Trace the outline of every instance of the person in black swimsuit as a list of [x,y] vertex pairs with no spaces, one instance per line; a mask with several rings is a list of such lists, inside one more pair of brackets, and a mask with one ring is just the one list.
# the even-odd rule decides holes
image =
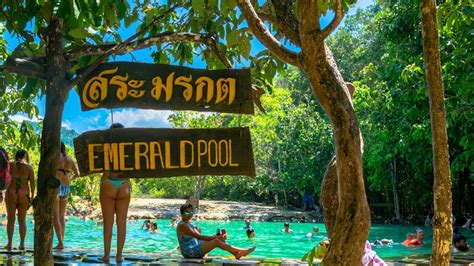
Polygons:
[[[63,142],[61,142],[61,153],[57,165],[57,170],[56,177],[60,182],[54,208],[55,208],[54,215],[54,227],[56,234],[58,242],[57,246],[53,249],[64,249],[64,244],[65,224],[65,215],[67,203],[68,196],[70,192],[70,182],[79,177],[79,173],[75,164],[72,158],[68,156],[66,152],[66,148]],[[74,172],[74,176],[70,177],[70,172]]]

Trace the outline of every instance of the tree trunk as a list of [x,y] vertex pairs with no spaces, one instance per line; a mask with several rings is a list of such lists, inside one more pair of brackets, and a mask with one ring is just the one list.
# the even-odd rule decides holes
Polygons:
[[337,172],[336,155],[330,161],[327,168],[325,175],[322,182],[321,189],[321,204],[323,211],[323,216],[324,222],[326,229],[328,238],[332,240],[332,237],[336,219],[338,206],[338,195],[337,176]]
[[195,192],[194,197],[196,201],[195,206],[197,208],[199,208],[199,202],[201,197],[202,189],[203,188],[206,176],[200,176],[196,178],[195,183]]
[[463,174],[465,174],[466,181],[467,187],[467,199],[468,201],[467,206],[469,213],[471,213],[472,214],[474,210],[474,187],[472,184],[470,177],[470,171],[469,167],[465,167]]
[[360,131],[357,122],[348,87],[345,83],[328,48],[322,43],[316,49],[316,53],[305,59],[303,67],[308,76],[315,94],[329,118],[334,129],[334,134],[336,142],[336,159],[338,198],[339,204],[330,247],[323,261],[324,265],[360,265],[365,242],[368,236],[370,225],[370,215],[365,190],[362,168],[362,144]]
[[52,189],[48,187],[48,180],[55,178],[57,161],[60,153],[60,134],[63,108],[65,99],[67,94],[66,83],[66,72],[67,68],[63,57],[62,40],[62,22],[57,18],[52,18],[47,30],[47,44],[46,48],[47,66],[47,82],[46,97],[45,116],[43,122],[41,142],[41,157],[39,165],[38,178],[37,184],[38,192],[33,204],[35,224],[34,229],[34,261],[35,265],[53,265],[54,261],[51,253],[53,232],[53,206],[56,195],[56,189]]
[[440,62],[439,47],[438,28],[436,14],[436,5],[435,0],[422,0],[420,8],[422,21],[421,19],[423,42],[423,48],[426,72],[426,77],[429,90],[430,109],[434,171],[434,207],[433,230],[433,238],[431,262],[434,265],[449,265],[450,258],[452,231],[452,225],[450,221],[452,210],[452,201],[449,157],[448,148],[448,140],[446,126],[445,101]]
[[400,211],[399,201],[397,189],[397,174],[396,163],[396,159],[394,156],[392,163],[392,172],[391,179],[393,196],[393,200],[395,216],[398,221],[400,221],[401,220]]
[[284,208],[287,209],[288,209],[288,201],[287,192],[285,188],[283,189],[284,201]]
[[464,205],[465,199],[465,188],[466,181],[465,178],[464,171],[462,171],[457,173],[458,178],[457,183],[457,192],[455,189],[455,202],[457,202],[457,203],[454,207],[453,205],[453,210],[452,210],[455,216],[461,216],[465,211]]

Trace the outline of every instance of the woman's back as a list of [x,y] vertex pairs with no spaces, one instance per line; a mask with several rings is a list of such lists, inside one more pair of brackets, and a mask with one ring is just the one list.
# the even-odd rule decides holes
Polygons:
[[60,181],[62,185],[67,185],[69,184],[69,180],[70,174],[73,170],[74,163],[72,159],[68,156],[63,154],[61,154],[59,159],[58,160],[57,165],[57,169],[56,178]]
[[10,173],[12,180],[11,179],[10,189],[13,190],[24,190],[29,191],[29,187],[28,182],[30,177],[33,170],[31,166],[29,164],[18,162],[11,162],[10,165]]

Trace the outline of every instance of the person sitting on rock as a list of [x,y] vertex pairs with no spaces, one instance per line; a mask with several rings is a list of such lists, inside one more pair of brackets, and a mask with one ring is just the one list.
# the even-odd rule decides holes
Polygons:
[[284,228],[280,230],[282,231],[280,232],[287,233],[293,233],[293,230],[289,229],[289,225],[290,226],[288,222],[285,222],[284,224]]
[[240,258],[248,255],[254,251],[255,247],[244,249],[232,246],[225,242],[227,237],[224,235],[215,235],[211,236],[201,235],[191,223],[194,213],[193,205],[189,204],[185,204],[180,207],[180,211],[182,220],[178,224],[176,231],[181,253],[186,258],[203,258],[208,253],[214,249],[219,248],[229,252],[234,255],[236,259],[240,259]]

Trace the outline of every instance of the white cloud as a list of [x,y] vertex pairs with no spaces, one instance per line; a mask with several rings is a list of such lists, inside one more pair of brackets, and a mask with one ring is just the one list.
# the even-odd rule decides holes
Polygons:
[[62,123],[62,127],[63,127],[69,130],[73,129],[72,124],[72,122],[68,120],[63,120]]
[[39,122],[44,118],[40,116],[31,118],[31,119],[28,117],[24,115],[19,114],[15,114],[15,115],[8,117],[12,120],[21,123],[26,120],[27,121],[35,122]]
[[[168,128],[172,126],[168,121],[168,117],[173,112],[169,111],[146,110],[134,109],[126,109],[122,110],[113,112],[113,122],[122,124],[126,127],[140,127],[151,128],[166,127]],[[107,118],[108,124],[111,124],[111,114],[109,113]]]

